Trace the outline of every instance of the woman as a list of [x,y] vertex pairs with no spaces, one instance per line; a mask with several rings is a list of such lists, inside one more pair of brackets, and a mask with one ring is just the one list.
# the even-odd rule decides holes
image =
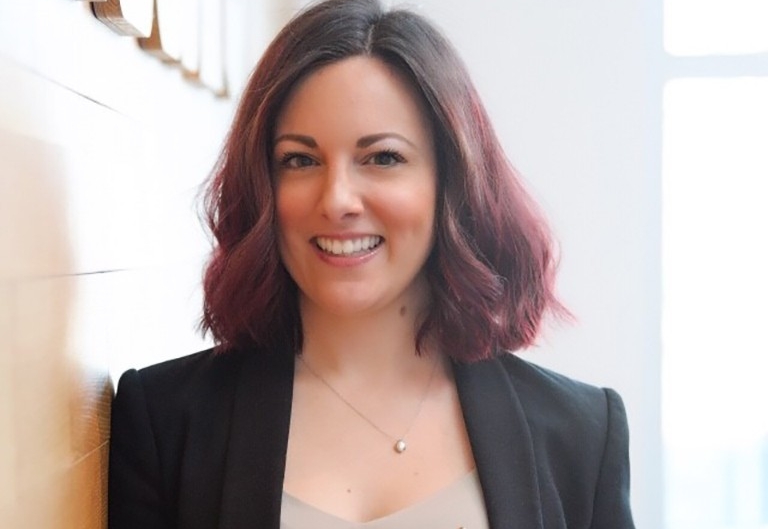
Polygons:
[[545,312],[563,312],[553,293],[554,262],[547,228],[505,158],[466,71],[447,41],[423,18],[402,10],[384,12],[375,0],[330,0],[310,8],[293,19],[271,44],[251,77],[208,191],[209,220],[217,244],[205,275],[204,327],[216,337],[216,349],[123,375],[114,404],[110,464],[110,528],[446,527],[633,528],[628,499],[627,428],[622,404],[615,392],[590,387],[526,363],[509,353],[532,344]]

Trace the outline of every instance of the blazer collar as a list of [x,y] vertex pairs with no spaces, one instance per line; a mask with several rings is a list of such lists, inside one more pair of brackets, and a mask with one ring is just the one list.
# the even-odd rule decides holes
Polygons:
[[221,502],[220,529],[241,529],[246,527],[269,529],[279,529],[280,514],[292,401],[294,359],[292,355],[279,351],[274,354],[252,353],[244,361],[236,386]]
[[498,358],[471,364],[454,364],[454,371],[459,397],[484,496],[490,529],[503,529],[515,527],[538,529],[543,527],[541,504],[532,439],[524,412],[511,378]]
[[[290,354],[261,356],[251,353],[244,362],[236,384],[221,503],[220,529],[239,529],[243,527],[279,529],[281,504],[293,390],[294,357]],[[460,401],[483,492],[490,528],[501,529],[516,527],[539,529],[543,527],[535,460],[530,433],[524,412],[511,379],[498,358],[471,364],[454,364],[454,372]]]

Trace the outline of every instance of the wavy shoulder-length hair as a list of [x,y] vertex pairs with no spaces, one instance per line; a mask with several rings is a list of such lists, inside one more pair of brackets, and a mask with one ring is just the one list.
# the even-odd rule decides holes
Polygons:
[[273,138],[276,119],[295,84],[323,66],[354,56],[374,56],[401,74],[420,94],[434,133],[438,175],[435,244],[425,266],[432,300],[417,333],[417,349],[428,336],[444,353],[459,361],[470,362],[531,346],[547,311],[563,311],[553,292],[555,264],[552,241],[545,222],[507,159],[463,63],[449,42],[423,16],[401,9],[385,11],[377,0],[328,0],[308,8],[292,19],[269,45],[248,81],[223,150],[206,189],[205,204],[208,222],[216,243],[204,277],[203,330],[212,334],[220,351],[237,348],[299,352],[303,341],[297,287],[282,264],[277,243],[272,163]]

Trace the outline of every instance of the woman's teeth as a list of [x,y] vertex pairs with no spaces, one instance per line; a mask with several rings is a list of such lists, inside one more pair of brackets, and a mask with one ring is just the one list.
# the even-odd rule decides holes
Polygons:
[[316,246],[327,253],[335,255],[352,255],[361,252],[370,250],[378,246],[382,241],[381,236],[365,236],[361,238],[340,240],[323,237],[316,237]]

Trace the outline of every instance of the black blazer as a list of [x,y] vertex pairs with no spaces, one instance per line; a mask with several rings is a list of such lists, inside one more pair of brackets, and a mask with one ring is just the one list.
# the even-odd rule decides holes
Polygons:
[[[109,476],[109,528],[119,529],[278,529],[291,406],[294,358],[289,355],[262,355],[234,352],[215,356],[210,350],[122,375],[113,407]],[[454,366],[455,379],[492,529],[632,529],[629,501],[628,433],[622,399],[612,390],[588,386],[506,354],[495,359],[474,364]]]

